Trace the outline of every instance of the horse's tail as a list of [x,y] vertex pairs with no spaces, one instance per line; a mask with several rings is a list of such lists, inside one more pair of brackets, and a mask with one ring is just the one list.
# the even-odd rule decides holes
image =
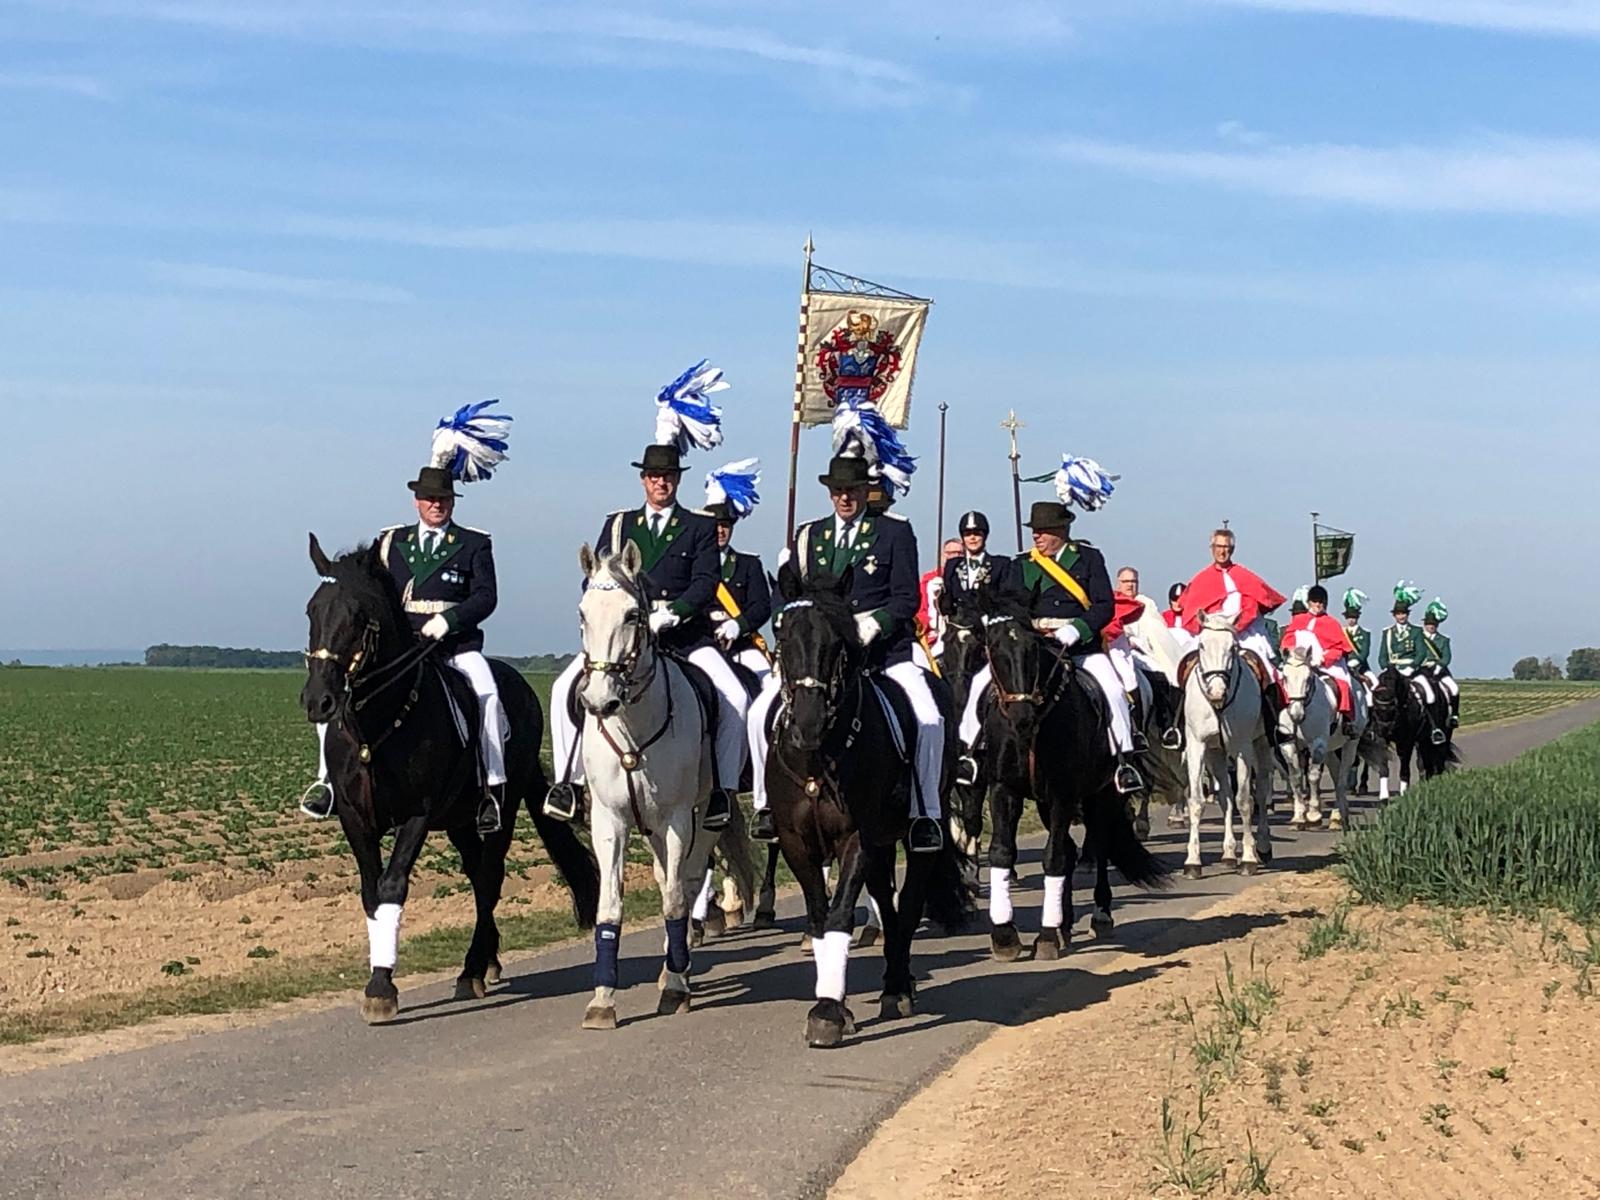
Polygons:
[[966,928],[969,918],[964,869],[972,860],[957,846],[954,838],[946,836],[943,846],[935,856],[927,882],[924,911],[927,918],[951,932]]
[[1388,768],[1388,745],[1375,730],[1368,730],[1360,739],[1357,745],[1357,756],[1360,762],[1376,772],[1386,772]]
[[542,797],[529,797],[528,808],[536,829],[559,875],[571,894],[575,919],[581,929],[592,929],[596,920],[600,891],[599,868],[593,851],[580,840],[574,827],[569,823],[549,817],[542,810]]
[[732,807],[732,819],[727,829],[720,835],[717,843],[729,876],[733,881],[748,921],[755,911],[757,881],[760,870],[755,857],[755,845],[750,838],[743,809],[736,802]]
[[1172,870],[1165,862],[1153,855],[1137,837],[1124,798],[1109,787],[1092,797],[1084,814],[1094,825],[1085,832],[1093,842],[1096,854],[1103,854],[1111,865],[1115,866],[1128,883],[1148,890],[1170,886]]

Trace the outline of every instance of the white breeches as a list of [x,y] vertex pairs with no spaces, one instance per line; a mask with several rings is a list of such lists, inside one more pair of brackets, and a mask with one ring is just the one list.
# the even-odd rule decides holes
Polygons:
[[1125,634],[1115,639],[1107,649],[1106,653],[1125,692],[1131,693],[1138,690],[1138,678],[1135,668],[1133,651]]
[[[944,729],[943,720],[927,682],[927,672],[914,660],[888,667],[883,674],[895,683],[910,703],[916,725],[914,763],[918,784],[911,797],[910,814],[939,818],[942,812],[939,790],[944,755]],[[765,769],[768,751],[766,728],[768,716],[779,695],[778,680],[773,675],[749,709],[749,745],[753,767],[755,809],[760,810],[767,808]]]
[[1454,698],[1459,695],[1459,687],[1455,679],[1450,674],[1443,674],[1435,677],[1440,686],[1448,697]]
[[1418,688],[1423,696],[1424,702],[1430,704],[1434,701],[1435,695],[1432,679],[1424,672],[1420,671],[1415,668],[1407,669],[1395,668],[1401,677]]
[[[1110,739],[1116,750],[1126,753],[1133,749],[1130,705],[1121,677],[1107,654],[1088,654],[1077,661],[1078,665],[1094,678],[1105,695],[1110,719]],[[961,741],[970,749],[974,745],[981,730],[979,707],[982,695],[991,685],[991,672],[987,665],[974,677],[958,731]]]
[[[686,656],[689,662],[702,670],[712,682],[719,700],[714,751],[719,784],[731,792],[737,790],[745,759],[745,723],[748,701],[745,689],[721,652],[713,646],[703,646]],[[583,657],[579,655],[574,658],[556,679],[552,687],[549,719],[552,739],[552,762],[557,781],[584,783],[581,756],[573,753],[578,737],[578,726],[570,719],[569,704],[572,690],[582,673]]]
[[733,655],[736,662],[753,673],[760,684],[764,684],[772,669],[771,665],[765,655],[753,646],[749,646]]

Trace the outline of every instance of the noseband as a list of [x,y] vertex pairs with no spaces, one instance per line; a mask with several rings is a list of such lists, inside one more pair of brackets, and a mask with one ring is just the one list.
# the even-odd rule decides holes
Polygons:
[[648,624],[648,617],[642,607],[627,619],[634,636],[631,644],[619,660],[611,661],[591,659],[585,650],[581,670],[584,678],[598,674],[614,678],[624,690],[625,703],[630,705],[643,698],[658,671],[659,655],[651,655],[648,669],[642,678],[636,680],[635,672],[645,651],[651,645]]
[[[1033,680],[1030,690],[1022,692],[1005,690],[993,655],[992,644],[986,637],[985,642],[985,652],[991,675],[991,693],[1000,712],[1007,716],[1012,705],[1026,703],[1038,705],[1045,702],[1043,670]],[[1010,616],[984,617],[985,626],[992,629],[997,626],[1016,623],[1017,619]]]
[[[325,661],[343,668],[344,686],[335,720],[341,727],[348,718],[357,717],[366,706],[401,679],[405,670],[414,665],[416,669],[407,698],[393,718],[376,738],[358,743],[358,751],[361,764],[369,764],[374,751],[400,727],[418,701],[420,685],[426,659],[442,644],[436,640],[423,640],[390,660],[363,673],[362,668],[376,650],[383,626],[376,618],[368,618],[356,648],[347,659],[325,646],[302,652],[308,671],[314,662]],[[355,696],[357,689],[365,689],[360,697]]]
[[[1227,708],[1237,694],[1245,667],[1239,655],[1238,643],[1236,637],[1231,643],[1225,664],[1221,668],[1207,669],[1198,661],[1196,665],[1205,696],[1214,709],[1220,711]],[[1215,680],[1223,681],[1223,695],[1220,700],[1212,699],[1210,685]]]

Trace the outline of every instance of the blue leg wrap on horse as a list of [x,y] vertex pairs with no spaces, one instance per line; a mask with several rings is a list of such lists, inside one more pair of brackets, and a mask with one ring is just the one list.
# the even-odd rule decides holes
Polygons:
[[688,941],[688,917],[674,919],[670,918],[665,921],[667,940],[666,965],[668,970],[678,974],[688,970],[690,959]]
[[618,956],[620,936],[620,925],[612,923],[598,923],[595,928],[595,983],[597,987],[617,988],[618,984]]

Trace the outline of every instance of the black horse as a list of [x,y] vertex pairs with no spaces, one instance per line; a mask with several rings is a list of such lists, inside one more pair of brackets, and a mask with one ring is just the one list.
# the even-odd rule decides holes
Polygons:
[[[965,712],[973,681],[986,662],[983,616],[976,594],[967,593],[958,601],[952,600],[948,591],[940,593],[939,603],[944,622],[943,646],[939,661],[941,675],[951,693],[953,711],[958,719]],[[950,833],[959,839],[968,857],[976,859],[984,824],[984,801],[987,791],[987,772],[983,756],[977,754],[972,760],[976,768],[970,778],[963,778],[959,769],[949,794],[948,824]]]
[[1424,779],[1442,774],[1459,762],[1459,753],[1454,745],[1449,700],[1436,681],[1431,683],[1432,701],[1426,700],[1418,681],[1404,676],[1391,665],[1381,673],[1373,702],[1373,721],[1378,734],[1395,748],[1399,761],[1399,775],[1402,791],[1409,787],[1413,751]]
[[[1115,865],[1129,883],[1145,888],[1165,886],[1171,871],[1138,841],[1126,800],[1113,785],[1118,761],[1108,742],[1105,702],[1094,682],[1076,667],[1070,655],[1033,631],[1026,606],[1017,600],[991,600],[984,641],[993,679],[983,726],[985,765],[991,779],[991,919],[996,915],[996,887],[1007,886],[1005,874],[1015,867],[1017,830],[1026,798],[1033,796],[1048,832],[1044,856],[1046,910],[1034,949],[1036,959],[1056,959],[1069,945],[1074,920],[1070,886],[1078,855],[1068,828],[1075,819],[1084,822],[1086,841],[1095,847],[1096,879],[1091,927],[1102,934],[1112,926],[1108,865]],[[991,951],[998,960],[1013,961],[1021,954],[1021,942],[1003,904],[991,931]]]
[[[811,1046],[835,1046],[855,1027],[845,1001],[844,972],[858,899],[864,885],[883,915],[885,971],[880,1015],[886,1019],[913,1014],[915,986],[910,964],[910,945],[924,910],[947,929],[959,928],[964,920],[959,862],[949,840],[938,854],[910,854],[898,897],[895,886],[896,848],[906,834],[913,773],[911,753],[897,750],[885,701],[895,710],[901,729],[915,730],[908,704],[893,684],[879,686],[869,670],[848,601],[853,568],[836,578],[825,573],[804,581],[789,563],[780,570],[777,589],[784,603],[775,626],[782,690],[767,766],[768,794],[783,856],[803,890],[818,972],[818,1000],[808,1014],[806,1038]],[[835,860],[840,866],[831,898],[823,867]]]
[[[583,929],[594,925],[599,891],[597,860],[568,824],[545,817],[541,809],[546,783],[539,757],[543,720],[539,701],[524,678],[506,663],[491,663],[511,729],[505,747],[507,801],[500,832],[480,838],[474,816],[482,790],[479,782],[476,699],[463,677],[432,657],[438,643],[418,641],[409,625],[393,578],[370,545],[330,561],[312,534],[309,556],[323,580],[307,605],[310,636],[302,704],[310,722],[328,722],[327,761],[339,819],[360,871],[362,904],[367,915],[374,963],[360,1011],[369,1024],[391,1020],[400,1009],[393,974],[400,908],[407,898],[410,874],[429,831],[447,831],[475,893],[476,925],[456,987],[456,998],[482,997],[500,977],[499,934],[494,918],[519,801],[525,801],[550,858],[571,893],[576,921]],[[388,863],[383,863],[380,840],[391,829],[396,834]],[[451,708],[464,717],[465,740]]]

